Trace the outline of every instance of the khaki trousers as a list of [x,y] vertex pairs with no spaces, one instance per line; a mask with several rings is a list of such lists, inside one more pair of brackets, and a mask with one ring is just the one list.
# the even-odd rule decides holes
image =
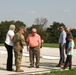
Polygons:
[[29,53],[30,65],[34,66],[34,59],[36,56],[36,61],[35,66],[39,66],[40,56],[40,48],[38,47],[30,47]]
[[21,66],[22,56],[22,50],[14,50],[15,56],[15,64],[17,68]]

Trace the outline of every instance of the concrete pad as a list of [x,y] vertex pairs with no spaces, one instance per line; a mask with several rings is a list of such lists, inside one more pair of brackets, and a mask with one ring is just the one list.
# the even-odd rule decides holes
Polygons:
[[[13,75],[26,74],[36,74],[34,73],[38,74],[41,73],[45,73],[49,72],[53,70],[61,70],[61,68],[59,67],[55,67],[57,64],[59,60],[59,49],[57,48],[47,48],[45,47],[41,48],[41,55],[40,64],[40,68],[34,68],[36,67],[32,68],[28,68],[29,64],[30,64],[29,61],[29,55],[27,49],[26,51],[26,46],[24,47],[23,52],[22,64],[21,67],[24,71],[25,72],[19,73],[15,72],[15,70],[14,59],[13,60],[13,67],[14,71],[6,71],[6,64],[7,60],[6,62],[7,56],[7,52],[4,46],[0,46],[0,73],[3,75]],[[75,52],[73,56],[73,67],[76,67],[76,59],[75,61],[76,55],[76,49]],[[14,55],[13,53],[13,59],[14,57]]]

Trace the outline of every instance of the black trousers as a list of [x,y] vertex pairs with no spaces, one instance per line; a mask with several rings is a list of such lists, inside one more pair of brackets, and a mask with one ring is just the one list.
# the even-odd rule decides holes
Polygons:
[[7,50],[7,60],[6,69],[10,71],[12,71],[12,67],[13,63],[12,65],[13,61],[13,50],[12,52],[13,46],[10,46],[5,43],[5,46]]
[[72,55],[67,55],[66,61],[64,67],[65,69],[67,65],[69,62],[69,69],[71,69],[72,63]]
[[59,45],[60,57],[59,64],[61,64],[65,62],[65,58],[64,54],[65,44],[61,45],[60,43]]

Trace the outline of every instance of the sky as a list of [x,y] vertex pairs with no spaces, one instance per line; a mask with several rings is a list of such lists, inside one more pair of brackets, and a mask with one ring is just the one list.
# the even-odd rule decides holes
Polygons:
[[48,22],[47,26],[49,27],[49,26],[53,24],[53,22],[56,22],[63,23],[67,26],[71,27],[72,28],[76,28],[76,0],[0,0],[0,22],[3,21],[12,21],[10,20],[19,21],[17,20],[24,22],[27,26],[28,27],[35,23],[35,19],[38,18],[47,18]]

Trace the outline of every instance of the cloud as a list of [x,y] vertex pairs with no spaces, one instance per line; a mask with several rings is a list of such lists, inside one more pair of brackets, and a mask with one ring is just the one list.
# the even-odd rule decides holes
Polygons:
[[35,14],[37,12],[35,11],[30,11],[27,13]]
[[67,9],[63,11],[64,13],[68,13],[72,10],[69,9]]

